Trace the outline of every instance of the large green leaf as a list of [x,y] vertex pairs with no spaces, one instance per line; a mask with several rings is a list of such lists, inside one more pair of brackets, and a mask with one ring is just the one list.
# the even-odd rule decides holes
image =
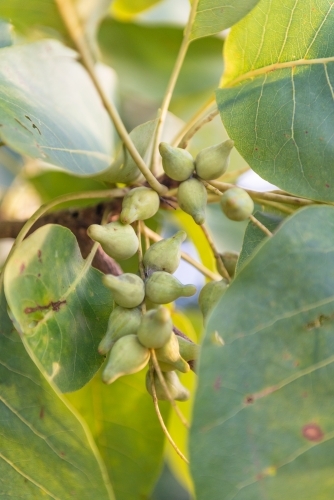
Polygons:
[[[78,410],[87,422],[95,439],[108,470],[113,486],[117,500],[142,500],[148,497],[161,469],[164,444],[164,436],[155,412],[152,400],[145,388],[145,369],[136,374],[120,378],[109,386],[104,385],[99,374],[87,385],[82,389],[67,396],[70,401]],[[164,420],[167,420],[170,409],[167,403],[159,403]]]
[[44,368],[47,374],[63,392],[77,390],[90,380],[101,365],[103,358],[97,353],[97,346],[105,332],[112,302],[111,293],[101,284],[101,273],[89,265],[81,256],[77,242],[71,231],[64,227],[51,224],[41,227],[19,245],[6,267],[5,274],[5,293],[13,317],[24,335],[24,340]]
[[223,122],[236,147],[252,168],[264,178],[276,185],[293,193],[319,200],[334,200],[334,172],[332,166],[334,143],[332,132],[334,124],[333,102],[334,90],[334,40],[332,36],[334,21],[333,3],[322,0],[316,3],[312,0],[261,0],[252,12],[232,29],[225,46],[226,72],[223,81],[223,89],[217,90],[217,101]]
[[[165,92],[167,85],[183,36],[183,31],[179,28],[142,26],[129,23],[120,23],[107,18],[102,24],[99,33],[99,41],[104,59],[116,70],[122,82],[121,93],[128,93],[141,96],[150,101],[160,101]],[[191,94],[195,96],[200,93],[211,93],[217,87],[222,71],[221,53],[223,41],[215,38],[209,38],[193,42],[190,47],[173,95],[173,99],[186,99]]]
[[[257,247],[266,237],[263,231],[251,221],[249,221],[245,233],[242,247],[237,264],[236,272],[238,272],[244,263],[253,253]],[[272,232],[274,232],[283,219],[281,217],[274,215],[258,212],[257,211],[254,215],[260,222]]]
[[0,139],[19,153],[43,160],[78,174],[88,174],[98,172],[110,165],[112,140],[111,123],[86,72],[75,59],[75,53],[58,42],[49,40],[26,45],[8,47],[0,50]]
[[1,422],[0,453],[1,496],[5,499],[16,499],[39,500],[50,499],[57,500],[90,499],[110,500],[114,498],[105,468],[89,432],[79,417],[74,414],[60,396],[46,381],[25,350],[19,337],[7,315],[4,294],[0,294],[0,418]]
[[[307,500],[328,500],[334,493],[334,483],[332,471],[334,464],[334,415],[333,409],[334,387],[334,295],[334,248],[331,228],[334,224],[334,207],[306,207],[284,222],[273,237],[262,243],[241,270],[215,309],[209,321],[200,360],[198,392],[196,396],[190,446],[192,470],[198,500],[256,500],[264,498],[274,500],[292,498]],[[217,342],[217,332],[224,342]]]
[[199,0],[194,21],[191,32],[191,39],[194,39],[215,34],[231,26],[236,23],[246,15],[256,4],[260,0]]

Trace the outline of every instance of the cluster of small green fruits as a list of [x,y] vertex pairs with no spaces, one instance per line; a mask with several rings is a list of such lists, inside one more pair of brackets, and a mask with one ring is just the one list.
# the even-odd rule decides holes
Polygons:
[[[170,398],[185,402],[189,397],[189,392],[181,383],[175,370],[185,373],[190,370],[189,361],[197,360],[199,353],[199,346],[174,333],[170,310],[166,305],[181,297],[192,297],[196,292],[196,286],[189,284],[184,285],[172,275],[180,265],[181,253],[181,245],[186,237],[185,231],[179,231],[171,237],[157,242],[147,249],[142,259],[144,273],[142,277],[132,273],[125,273],[119,276],[109,275],[103,276],[103,284],[113,292],[114,308],[110,316],[106,333],[99,345],[100,354],[109,356],[102,374],[103,382],[110,384],[123,375],[135,373],[143,369],[148,364],[153,349],[169,393],[168,396],[157,373],[153,372],[153,381],[149,371],[146,378],[147,391],[152,395],[152,380],[158,399],[165,400]],[[201,180],[210,180],[220,177],[227,169],[233,142],[229,140],[201,151],[194,160],[188,151],[161,143],[159,148],[165,173],[174,180],[180,181],[177,198],[180,208],[192,216],[197,224],[203,224],[205,219],[205,209],[207,201],[207,191]],[[137,221],[143,221],[155,215],[160,205],[160,197],[153,189],[143,186],[133,188],[124,196],[119,220],[105,225],[92,224],[88,229],[88,234],[94,241],[99,242],[106,254],[118,261],[132,257],[139,250],[139,239],[131,224]],[[221,198],[221,206],[226,215],[234,220],[243,220],[252,213],[253,203],[246,192],[239,188],[230,188]],[[226,290],[228,284],[224,279],[207,283],[200,292],[199,303],[204,320]]]

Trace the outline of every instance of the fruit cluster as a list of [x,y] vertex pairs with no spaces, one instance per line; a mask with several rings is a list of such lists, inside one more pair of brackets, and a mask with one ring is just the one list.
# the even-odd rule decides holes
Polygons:
[[[195,222],[200,225],[204,224],[205,220],[205,212],[207,201],[207,191],[201,180],[207,181],[214,180],[222,176],[226,171],[228,167],[230,158],[230,154],[234,145],[233,140],[227,140],[219,144],[206,148],[199,152],[195,160],[189,152],[184,149],[173,147],[164,142],[160,143],[159,148],[162,159],[163,168],[167,176],[176,181],[180,181],[178,189],[177,198],[179,206],[182,210],[192,216]],[[254,208],[254,204],[247,192],[240,188],[235,187],[227,190],[221,198],[220,203],[222,209],[226,216],[232,220],[237,221],[241,221],[247,219],[252,213]],[[196,177],[192,176],[196,173]]]
[[[176,335],[173,331],[173,325],[169,309],[163,306],[182,296],[189,297],[196,293],[196,288],[192,285],[183,285],[172,275],[176,270],[180,262],[181,254],[180,247],[186,236],[186,232],[180,231],[173,236],[153,244],[144,254],[143,261],[145,280],[135,274],[125,273],[119,276],[107,275],[103,276],[103,284],[112,291],[115,306],[110,316],[106,333],[99,345],[99,352],[104,355],[110,353],[102,375],[103,381],[109,384],[121,376],[139,371],[146,366],[150,358],[150,350],[154,349],[159,365],[172,398],[181,401],[188,399],[190,393],[181,385],[175,370],[187,373],[190,369],[188,361],[198,358],[198,346]],[[124,197],[120,220],[103,226],[93,225],[88,228],[88,234],[94,240],[100,243],[104,251],[113,258],[118,260],[127,259],[137,252],[139,244],[137,236],[130,224],[136,220],[143,220],[154,215],[158,208],[158,204],[154,205],[156,193],[148,188],[140,187],[132,190]],[[154,376],[157,399],[166,399],[166,394],[156,374]],[[146,298],[157,307],[144,312],[141,306]],[[148,374],[146,384],[148,392],[152,395],[151,380]]]

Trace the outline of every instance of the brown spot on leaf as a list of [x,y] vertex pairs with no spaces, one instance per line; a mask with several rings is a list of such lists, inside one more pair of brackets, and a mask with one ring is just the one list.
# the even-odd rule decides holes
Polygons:
[[316,442],[322,440],[324,436],[324,434],[322,430],[319,425],[314,423],[312,423],[305,425],[302,429],[302,433],[303,435],[307,440]]
[[218,391],[220,389],[221,385],[221,378],[222,377],[218,376],[215,381],[213,387],[215,391]]
[[248,395],[245,399],[245,404],[250,405],[248,404],[252,404],[254,403],[254,399],[253,395]]
[[41,259],[42,255],[42,251],[40,250],[38,250],[37,254],[39,262],[42,263],[42,257]]
[[328,189],[330,186],[327,182],[325,185]]
[[44,417],[44,407],[42,406],[40,410],[39,417],[41,419],[45,418]]
[[54,302],[52,301],[48,304],[44,306],[38,305],[35,307],[28,307],[24,309],[24,313],[26,314],[30,314],[39,311],[46,310],[51,308],[53,311],[58,312],[60,309],[61,305],[66,304],[66,300],[62,300],[64,301],[58,301]]
[[20,273],[21,275],[24,271],[25,269],[25,265],[23,262],[20,267]]

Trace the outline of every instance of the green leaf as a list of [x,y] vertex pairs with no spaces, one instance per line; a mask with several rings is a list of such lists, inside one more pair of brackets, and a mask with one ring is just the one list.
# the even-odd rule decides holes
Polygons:
[[0,293],[0,418],[1,422],[0,455],[1,497],[8,499],[17,499],[22,498],[34,500],[50,499],[57,500],[71,500],[75,498],[85,500],[97,499],[102,500],[113,500],[114,498],[106,471],[94,442],[86,426],[61,397],[46,381],[27,353],[7,314],[4,294]]
[[[266,237],[263,231],[251,221],[249,221],[245,233],[242,247],[237,264],[236,273],[238,273],[244,263],[253,253],[257,247]],[[260,222],[272,232],[274,232],[282,221],[283,219],[277,216],[259,212],[255,212],[254,215]]]
[[[133,375],[122,377],[109,386],[103,384],[99,373],[84,389],[66,396],[78,410],[87,422],[95,439],[108,470],[113,486],[117,500],[141,500],[148,497],[161,469],[164,444],[164,436],[155,412],[152,400],[145,388],[145,374],[147,370],[143,370]],[[167,403],[159,403],[164,420],[168,418],[170,408]]]
[[333,102],[334,74],[334,44],[332,34],[334,23],[334,9],[326,0],[320,0],[315,7],[313,2],[298,0],[261,0],[254,10],[233,29],[225,45],[226,72],[223,81],[223,89],[217,90],[217,102],[223,122],[237,149],[255,171],[266,180],[292,193],[318,200],[334,200],[334,172],[332,166],[334,150],[334,139],[331,132],[334,126]]
[[[183,33],[181,28],[160,27],[150,27],[127,23],[120,23],[107,18],[101,25],[98,37],[104,60],[115,69],[122,83],[121,94],[130,93],[133,100],[133,96],[141,96],[150,101],[160,101],[164,95],[172,69],[182,41]],[[216,38],[208,38],[193,42],[190,46],[173,95],[173,100],[179,99],[183,100],[194,94],[198,99],[198,94],[203,93],[208,97],[217,86],[222,72],[222,66],[221,53],[223,41]]]
[[40,228],[20,244],[5,269],[5,293],[12,314],[24,336],[24,341],[42,365],[48,377],[54,381],[62,392],[78,390],[91,379],[101,365],[103,358],[97,353],[97,347],[106,330],[107,322],[111,309],[112,299],[110,291],[102,285],[100,272],[90,266],[81,256],[77,242],[71,231],[64,227],[50,224]]
[[111,5],[111,14],[117,18],[124,21],[129,21],[138,14],[148,9],[161,1],[162,0],[114,0]]
[[[289,498],[308,500],[326,500],[334,494],[332,469],[334,464],[334,423],[333,419],[334,377],[334,340],[333,331],[334,309],[333,287],[334,277],[334,251],[332,234],[330,230],[334,223],[334,207],[312,206],[301,210],[284,222],[273,237],[261,244],[236,277],[210,317],[200,358],[198,391],[196,396],[190,446],[192,470],[198,500],[256,500],[263,498],[278,500]],[[224,342],[217,342],[217,332]]]
[[191,35],[191,39],[195,39],[215,34],[225,29],[230,27],[241,19],[257,4],[259,0],[199,0],[194,21],[192,26]]
[[12,45],[12,33],[11,35],[12,28],[11,24],[8,23],[0,19],[0,48],[3,48]]
[[78,174],[89,174],[103,170],[110,164],[112,139],[111,123],[87,74],[80,64],[76,62],[74,52],[55,41],[50,40],[5,48],[0,51],[0,139],[14,150],[22,154],[43,160]]

